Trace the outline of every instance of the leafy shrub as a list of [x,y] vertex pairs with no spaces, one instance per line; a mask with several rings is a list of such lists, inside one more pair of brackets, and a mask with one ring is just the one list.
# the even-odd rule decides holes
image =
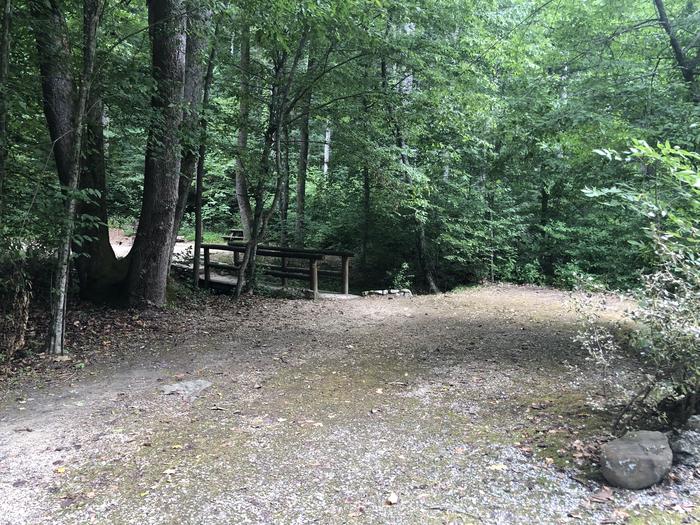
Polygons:
[[516,274],[518,282],[524,284],[542,284],[545,279],[541,271],[541,268],[538,262],[529,262],[519,267]]
[[[637,292],[638,308],[630,314],[637,327],[632,337],[633,346],[648,367],[647,380],[631,399],[617,421],[628,424],[638,417],[653,415],[669,425],[677,425],[700,410],[700,253],[700,178],[697,167],[700,162],[700,155],[663,144],[653,147],[638,141],[627,155],[628,160],[654,164],[659,174],[656,187],[651,195],[625,186],[594,193],[614,196],[633,210],[646,216],[651,221],[647,230],[657,261],[656,270],[643,277],[641,289]],[[622,158],[615,152],[604,150],[600,152],[610,158]],[[586,339],[590,345],[592,338]]]
[[571,290],[578,287],[580,288],[584,282],[586,288],[590,288],[595,281],[595,277],[581,270],[578,264],[574,262],[569,262],[564,264],[555,266],[554,273],[554,283],[557,287]]
[[412,285],[413,281],[414,275],[409,274],[410,268],[409,264],[407,262],[403,262],[398,270],[389,273],[390,282],[391,288],[398,289],[410,289]]

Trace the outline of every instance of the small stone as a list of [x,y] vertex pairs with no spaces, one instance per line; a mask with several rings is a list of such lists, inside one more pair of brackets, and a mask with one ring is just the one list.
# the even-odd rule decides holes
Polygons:
[[395,295],[399,294],[400,290],[396,289],[390,289],[389,292],[390,294]]
[[671,469],[673,456],[667,437],[663,433],[648,431],[639,431],[635,432],[628,432],[625,436],[607,443],[602,447],[600,457],[601,470],[604,477],[612,484],[623,488],[635,490],[649,487],[661,481]]
[[700,466],[700,432],[693,430],[684,430],[676,434],[672,434],[669,440],[671,449],[673,453],[673,459],[674,463],[693,467]]
[[698,432],[700,432],[700,415],[693,415],[687,420],[686,425],[685,425],[688,430],[692,430]]
[[184,381],[169,385],[165,385],[161,388],[161,392],[166,395],[180,395],[187,399],[194,399],[200,393],[211,386],[211,382],[204,380],[193,380],[189,381]]

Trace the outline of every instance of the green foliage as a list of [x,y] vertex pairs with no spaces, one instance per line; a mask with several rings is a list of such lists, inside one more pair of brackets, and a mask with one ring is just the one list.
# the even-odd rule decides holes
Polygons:
[[632,416],[652,410],[667,423],[680,424],[700,408],[700,247],[700,215],[697,210],[700,199],[700,177],[698,171],[699,155],[665,143],[654,148],[643,142],[638,142],[623,155],[607,149],[599,153],[610,159],[638,161],[655,167],[654,190],[650,192],[619,186],[604,190],[588,190],[589,195],[615,199],[648,219],[647,236],[656,257],[655,270],[643,276],[641,286],[636,294],[639,306],[631,315],[638,325],[633,338],[634,346],[649,366],[649,380],[631,403]]
[[[278,174],[269,172],[277,152],[262,150],[270,119],[270,96],[287,89],[295,104],[285,119],[280,149],[282,168],[289,183],[287,221],[273,215],[268,241],[292,240],[298,205],[296,192],[301,136],[299,126],[306,112],[299,97],[311,93],[309,166],[306,191],[306,243],[312,247],[352,249],[357,253],[353,280],[374,288],[408,264],[417,288],[425,287],[425,269],[432,270],[441,289],[487,280],[571,287],[582,274],[609,288],[633,289],[660,262],[656,247],[644,229],[650,219],[677,243],[691,239],[684,225],[698,215],[686,164],[697,164],[699,109],[673,60],[671,48],[650,1],[540,3],[530,0],[483,2],[445,0],[329,1],[247,0],[239,3],[206,1],[219,25],[215,46],[218,50],[209,110],[203,201],[204,231],[225,232],[240,227],[234,184],[236,159],[240,157],[249,174],[251,196],[261,186],[265,206],[271,205]],[[104,17],[98,44],[98,73],[95,84],[105,103],[104,136],[109,221],[131,234],[141,209],[144,158],[154,87],[151,77],[147,12],[142,3],[123,2],[112,5]],[[0,222],[17,238],[51,250],[58,232],[61,206],[41,102],[36,52],[29,9],[19,4],[13,26],[9,87],[6,91],[9,110],[8,179],[2,188]],[[237,38],[244,23],[252,28],[248,149],[237,150],[241,77]],[[683,0],[665,0],[684,47],[697,40],[696,22]],[[78,3],[64,2],[71,44],[79,48],[82,20]],[[193,227],[193,198],[189,200],[182,233],[189,237]],[[322,169],[326,127],[332,131],[328,171]],[[628,155],[620,153],[634,136],[643,138]],[[198,138],[192,130],[181,130],[188,146]],[[96,217],[82,216],[84,226],[96,225]],[[277,77],[275,66],[284,60],[285,70]],[[645,144],[664,143],[658,150]]]
[[396,289],[410,289],[413,285],[413,280],[415,276],[409,273],[411,271],[408,263],[404,262],[396,271],[390,273],[390,282],[391,288]]

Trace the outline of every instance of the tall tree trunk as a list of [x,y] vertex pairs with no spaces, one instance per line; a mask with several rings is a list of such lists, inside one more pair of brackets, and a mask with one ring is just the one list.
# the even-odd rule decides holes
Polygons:
[[371,184],[369,167],[366,163],[362,168],[363,184],[363,207],[364,217],[362,235],[361,265],[363,269],[367,269],[367,256],[370,233],[372,226],[371,195]]
[[77,203],[76,194],[80,177],[81,153],[84,119],[94,68],[97,31],[102,10],[102,0],[84,0],[83,63],[78,92],[77,102],[72,120],[73,132],[69,177],[67,187],[66,212],[66,223],[59,247],[56,281],[54,287],[54,295],[52,299],[52,315],[49,333],[50,337],[48,352],[52,354],[62,354],[64,350],[65,318],[68,290],[71,247]]
[[[71,160],[74,136],[72,132],[72,121],[75,110],[75,88],[70,69],[71,58],[65,19],[57,4],[46,0],[32,0],[30,4],[42,82],[43,105],[59,180],[62,185],[67,186],[70,178]],[[88,189],[98,190],[99,196],[90,203],[80,203],[80,212],[99,218],[103,225],[89,229],[88,235],[92,238],[80,247],[80,251],[90,256],[77,259],[79,272],[81,293],[83,297],[102,300],[106,297],[113,295],[114,288],[123,281],[126,269],[126,261],[117,262],[110,244],[107,225],[106,186],[104,172],[103,107],[99,92],[99,86],[95,86],[91,91],[88,106],[86,110],[87,135],[84,148],[85,168],[80,177],[79,186],[81,190]]]
[[430,292],[434,294],[440,293],[440,290],[436,283],[432,269],[432,262],[428,259],[429,255],[424,224],[418,220],[418,225],[417,229],[418,235],[418,252],[420,265],[423,270],[425,280]]
[[[429,255],[428,244],[425,231],[425,225],[416,212],[414,216],[417,240],[418,259],[423,275],[425,283],[428,287],[430,293],[439,293],[440,291],[435,280],[432,262]],[[396,144],[400,151],[400,161],[403,166],[410,167],[410,160],[406,151],[406,142],[404,138],[399,119],[395,116],[391,101],[387,101],[387,112],[389,119],[394,131],[394,137]],[[389,81],[388,80],[388,69],[386,61],[383,58],[380,65],[381,83],[386,96],[388,96]],[[408,183],[413,183],[407,175]]]
[[110,243],[109,234],[106,195],[105,157],[104,148],[104,107],[98,84],[93,84],[85,114],[86,124],[83,153],[84,158],[79,185],[81,190],[89,189],[97,192],[87,201],[79,202],[78,213],[88,215],[97,219],[97,223],[87,226],[81,231],[88,239],[78,248],[82,256],[75,259],[78,272],[81,296],[88,299],[100,301],[111,299],[119,295],[128,268],[126,259],[118,260]]
[[202,103],[205,78],[207,65],[203,56],[208,46],[208,29],[212,14],[208,9],[198,8],[195,1],[190,0],[186,2],[188,10],[187,25],[187,36],[185,66],[184,101],[184,107],[182,127],[182,150],[181,171],[178,188],[178,198],[174,222],[172,242],[174,246],[186,208],[191,185],[196,173],[199,147],[201,143],[200,133],[201,129],[200,112]]
[[[254,213],[251,225],[251,235],[247,242],[246,251],[239,267],[237,284],[234,297],[239,298],[244,290],[253,290],[255,286],[257,249],[266,232],[270,219],[277,209],[279,197],[281,193],[284,178],[280,164],[280,155],[275,155],[275,170],[277,174],[277,180],[272,202],[266,211],[265,206],[262,181],[266,180],[266,175],[270,173],[269,159],[273,142],[279,143],[279,131],[282,126],[280,122],[275,123],[271,122],[265,135],[263,150],[260,160],[260,167],[261,183],[256,187]],[[269,118],[274,119],[274,110]],[[276,106],[273,101],[272,107]]]
[[[288,62],[289,55],[285,52],[275,52],[271,55],[274,66],[274,76],[271,87],[268,105],[268,122],[263,138],[262,150],[256,174],[257,178],[253,193],[254,209],[250,204],[250,195],[237,192],[243,218],[245,204],[253,213],[252,220],[249,224],[249,233],[245,254],[238,271],[238,280],[235,295],[239,297],[244,289],[252,290],[254,286],[257,250],[258,244],[264,237],[269,221],[278,208],[278,202],[284,182],[284,170],[281,165],[281,133],[288,124],[288,119],[293,107],[289,95],[299,61],[305,49],[309,32],[305,31],[300,40],[289,67]],[[272,195],[272,203],[265,209],[266,197],[269,191],[266,187],[272,172],[270,163],[273,145],[275,146],[275,165],[276,183]],[[243,64],[249,65],[249,35],[246,28],[244,42],[241,55],[242,70],[247,73]],[[248,99],[249,89],[247,75],[243,82],[244,86],[242,100]],[[242,181],[247,185],[247,176],[243,169],[237,175],[237,182]],[[239,156],[244,155],[244,150],[240,149]],[[244,112],[247,118],[248,106]],[[242,125],[248,126],[245,120]]]
[[[299,128],[300,134],[300,141],[298,167],[296,190],[296,213],[295,244],[300,247],[303,247],[305,243],[305,209],[306,183],[309,160],[309,134],[310,114],[312,95],[312,89],[309,87],[304,95],[300,106],[301,116]],[[309,57],[307,68],[307,75],[314,70],[314,62],[312,57]]]
[[548,243],[549,238],[546,231],[549,220],[550,190],[543,184],[540,190],[540,253],[539,257],[540,261],[540,266],[544,275],[549,278],[553,277],[554,273],[553,268],[553,262]]
[[183,105],[186,40],[185,31],[185,6],[183,0],[150,0],[148,6],[151,33],[153,77],[157,88],[152,100],[154,116],[150,126],[146,152],[143,199],[139,224],[130,257],[131,261],[127,283],[128,302],[133,305],[165,304],[167,280],[170,261],[181,164],[180,130],[183,116]]
[[239,208],[244,238],[250,240],[252,232],[254,220],[249,198],[245,162],[245,157],[247,149],[250,103],[250,29],[246,22],[241,29],[240,54],[241,85],[239,99],[239,124],[237,144],[235,183],[237,201]]
[[71,60],[66,23],[64,17],[57,4],[48,0],[31,0],[29,5],[32,18],[33,31],[36,39],[43,97],[43,105],[52,144],[52,149],[59,179],[62,185],[67,186],[70,178],[72,159],[73,122],[75,90],[70,69]]
[[11,37],[10,29],[11,17],[11,0],[3,0],[1,5],[3,14],[0,41],[0,210],[2,206],[4,191],[4,185],[6,177],[6,164],[8,153],[7,120],[8,111],[7,102],[8,88],[9,66],[10,41]]
[[208,120],[206,115],[209,105],[211,87],[213,80],[213,73],[220,25],[217,21],[213,39],[212,39],[204,84],[202,102],[202,112],[200,120],[201,135],[198,154],[196,174],[195,213],[195,236],[193,270],[194,280],[194,286],[199,287],[200,257],[201,248],[203,237],[202,210],[203,182],[206,153]]
[[288,223],[289,195],[290,189],[289,185],[290,175],[289,146],[289,129],[286,125],[283,132],[284,142],[283,152],[279,154],[284,157],[281,161],[283,172],[283,183],[279,200],[281,229],[280,232],[280,242],[281,246],[285,247],[289,245],[289,227]]
[[331,147],[331,129],[329,123],[326,124],[324,143],[323,160],[322,172],[325,180],[328,174],[330,161]]

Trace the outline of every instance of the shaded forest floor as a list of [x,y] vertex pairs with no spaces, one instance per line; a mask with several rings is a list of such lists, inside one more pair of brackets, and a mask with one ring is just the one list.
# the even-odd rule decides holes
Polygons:
[[[571,339],[577,327],[567,294],[547,289],[495,285],[443,296],[394,299],[380,297],[338,302],[256,299],[236,304],[223,297],[201,297],[178,307],[142,314],[98,310],[73,313],[70,321],[74,358],[58,363],[47,359],[0,383],[0,523],[114,524],[295,523],[695,523],[700,481],[694,471],[677,469],[663,485],[639,492],[606,489],[595,475],[595,445],[607,438],[611,415],[592,408],[619,385],[633,387],[640,371],[637,363],[621,355],[612,373],[593,365]],[[193,399],[161,393],[163,386],[198,379],[213,383]]]

